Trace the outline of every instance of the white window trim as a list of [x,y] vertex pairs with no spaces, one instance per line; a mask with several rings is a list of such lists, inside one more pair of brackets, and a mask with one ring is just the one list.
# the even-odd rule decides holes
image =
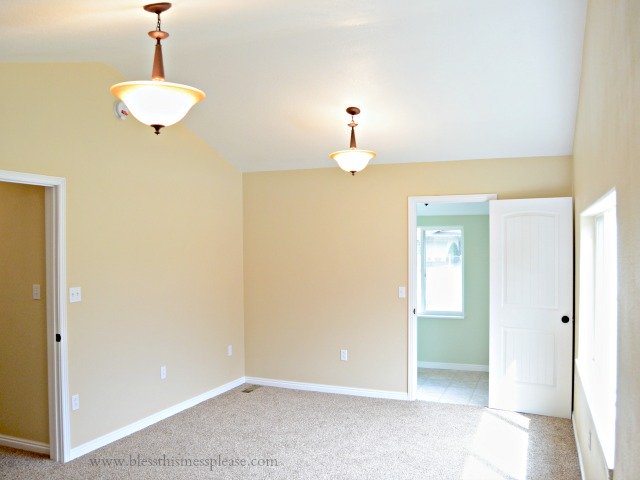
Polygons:
[[[421,234],[424,240],[424,230],[451,229],[458,229],[461,231],[462,281],[461,289],[462,301],[462,309],[458,311],[446,311],[426,310],[426,286],[422,283],[422,304],[419,309],[417,315],[422,318],[465,319],[465,234],[463,225],[430,225],[416,227],[421,230]],[[426,271],[426,263],[423,255],[422,267],[423,269],[423,278]],[[424,244],[421,245],[424,253]]]
[[[594,356],[593,339],[595,324],[595,310],[596,227],[597,218],[614,208],[615,215],[616,199],[616,192],[614,188],[580,214],[580,268],[579,339],[576,365],[590,409],[597,435],[603,451],[608,468],[612,470],[614,466],[615,448],[615,392],[609,392],[613,399],[613,405],[608,404],[608,411],[603,411],[602,393],[603,385],[596,378],[596,369],[601,368],[594,363]],[[617,337],[617,323],[614,330]],[[617,373],[617,364],[613,381]],[[617,322],[617,314],[615,320]]]

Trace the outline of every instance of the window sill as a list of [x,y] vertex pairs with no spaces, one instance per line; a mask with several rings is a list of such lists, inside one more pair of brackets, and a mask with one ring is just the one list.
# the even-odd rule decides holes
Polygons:
[[466,317],[463,315],[452,315],[434,314],[424,313],[420,313],[416,316],[423,318],[427,318],[448,319],[463,319]]

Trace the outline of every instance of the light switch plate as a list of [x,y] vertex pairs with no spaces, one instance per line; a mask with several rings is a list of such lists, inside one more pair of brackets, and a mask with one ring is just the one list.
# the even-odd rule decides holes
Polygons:
[[72,410],[78,410],[80,407],[79,394],[76,394],[71,397],[72,403]]
[[398,287],[398,297],[402,299],[402,298],[406,298],[406,287],[402,286]]
[[40,300],[41,298],[41,288],[39,284],[33,284],[32,287],[32,298],[35,300]]
[[80,302],[81,300],[81,287],[71,287],[69,290],[69,302],[72,303]]
[[232,356],[233,354],[233,347],[232,345],[228,345],[227,348],[227,354],[228,356]]

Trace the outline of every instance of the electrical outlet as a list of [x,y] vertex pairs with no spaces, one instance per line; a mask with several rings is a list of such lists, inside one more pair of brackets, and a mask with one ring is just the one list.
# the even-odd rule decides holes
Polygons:
[[78,410],[80,407],[80,403],[79,394],[76,394],[71,397],[72,403],[72,410]]
[[81,302],[81,287],[71,287],[69,290],[69,302],[72,303]]
[[41,298],[41,288],[39,284],[33,284],[32,287],[32,298],[35,300],[40,300]]
[[233,354],[233,347],[232,345],[228,345],[227,348],[227,354],[228,356],[232,356]]
[[167,375],[167,367],[163,365],[163,366],[160,367],[160,376],[161,380],[162,380],[166,379]]
[[348,350],[346,349],[341,349],[340,352],[340,360],[343,361],[348,361]]

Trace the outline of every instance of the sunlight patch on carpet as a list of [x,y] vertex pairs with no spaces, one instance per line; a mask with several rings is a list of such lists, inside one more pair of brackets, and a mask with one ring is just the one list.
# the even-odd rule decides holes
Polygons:
[[491,410],[486,410],[483,414],[475,434],[474,440],[466,460],[463,473],[462,480],[473,480],[478,478],[504,480],[526,480],[529,439],[529,419],[519,413]]

